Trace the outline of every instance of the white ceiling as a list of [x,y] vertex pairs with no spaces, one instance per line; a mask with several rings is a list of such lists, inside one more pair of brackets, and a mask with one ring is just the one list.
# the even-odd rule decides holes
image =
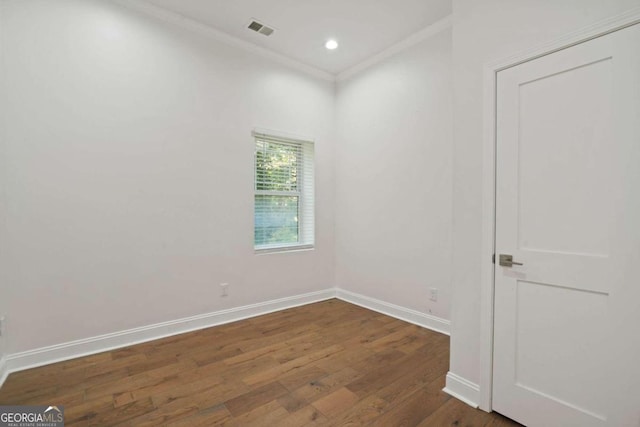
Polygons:
[[[271,50],[303,63],[334,74],[342,72],[450,14],[451,10],[451,0],[146,0],[151,3],[200,22],[228,34]],[[245,28],[253,18],[277,30],[267,37]],[[337,50],[329,51],[323,45],[328,38],[334,38],[341,44]]]

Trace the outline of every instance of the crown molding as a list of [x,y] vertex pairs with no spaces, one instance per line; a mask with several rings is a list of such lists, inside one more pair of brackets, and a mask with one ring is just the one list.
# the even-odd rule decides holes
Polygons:
[[335,82],[335,75],[312,66],[303,63],[265,48],[230,35],[221,31],[180,14],[149,3],[144,0],[111,0],[115,3],[130,9],[132,9],[166,22],[177,25],[208,38],[233,46],[281,64],[290,68],[303,72],[316,78],[331,82]]
[[333,82],[346,80],[381,61],[423,41],[443,31],[452,27],[452,16],[450,15],[438,21],[359,63],[339,73],[333,74],[304,63],[228,34],[198,21],[143,0],[111,0],[115,3],[130,9],[140,12],[171,24],[178,25],[188,30],[206,37],[244,50],[322,80]]
[[452,27],[452,14],[438,21],[393,45],[361,62],[337,74],[336,79],[338,82],[346,80],[380,62],[421,42],[439,33]]

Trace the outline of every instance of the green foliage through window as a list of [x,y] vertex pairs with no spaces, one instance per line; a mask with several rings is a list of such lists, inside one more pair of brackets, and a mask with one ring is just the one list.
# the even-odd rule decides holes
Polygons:
[[298,173],[300,153],[300,147],[290,145],[258,140],[256,146],[256,190],[287,191],[298,191]]
[[287,244],[293,244],[299,241],[298,221],[299,201],[299,197],[261,195],[255,194],[255,234],[254,239],[256,245]]
[[303,166],[303,157],[302,145],[261,139],[257,137],[255,155],[255,184],[254,243],[256,247],[271,247],[279,245],[292,245],[300,242],[300,217],[302,190],[301,178]]

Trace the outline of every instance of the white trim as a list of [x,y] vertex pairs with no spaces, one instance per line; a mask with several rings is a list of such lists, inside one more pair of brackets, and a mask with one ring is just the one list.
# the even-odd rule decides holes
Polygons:
[[176,24],[196,33],[258,55],[323,80],[334,82],[336,77],[333,74],[282,55],[270,50],[225,33],[192,19],[147,2],[143,0],[111,0],[128,8],[133,9],[172,24]]
[[446,335],[450,335],[450,322],[444,319],[390,303],[338,288],[336,288],[336,297],[342,300],[374,311],[426,328]]
[[7,364],[6,357],[3,356],[0,360],[0,389],[6,380],[9,374],[9,372]]
[[353,66],[337,74],[336,81],[343,81],[348,79],[368,68],[390,57],[415,45],[443,31],[452,27],[452,16],[449,15],[397,43],[376,54]]
[[449,335],[450,321],[338,288],[330,288],[324,290],[204,314],[88,338],[8,355],[0,360],[0,388],[10,373],[86,356],[185,333],[266,314],[282,310],[336,298],[437,332]]
[[9,355],[6,366],[10,373],[115,349],[193,331],[262,315],[290,308],[335,298],[335,292],[333,288],[325,290],[268,301],[175,320],[79,340]]
[[302,252],[313,251],[315,248],[314,244],[292,244],[294,245],[267,246],[269,247],[254,248],[254,255],[262,255],[282,253],[294,252]]
[[280,140],[290,141],[296,143],[311,143],[315,144],[315,138],[308,136],[300,135],[282,131],[263,128],[258,127],[254,127],[251,133],[253,138],[263,138],[267,139],[274,138]]
[[451,372],[448,372],[446,376],[446,385],[443,391],[474,408],[478,408],[478,402],[480,395],[480,391],[478,385],[466,379]]
[[[495,83],[497,71],[484,69],[484,88],[483,107],[485,119],[484,123],[483,169],[482,242],[480,313],[480,392],[479,407],[489,413],[492,409],[493,361],[494,283],[495,265],[490,261],[495,253],[495,189],[496,181],[495,172],[496,168],[495,161],[495,97],[496,87]],[[487,114],[494,118],[490,123],[486,118]],[[487,141],[494,141],[491,146],[487,146]]]
[[635,24],[640,23],[640,7],[636,7],[624,13],[598,22],[569,33],[557,39],[519,51],[512,55],[488,62],[484,69],[499,71],[512,67],[555,52],[619,30]]
[[586,27],[553,41],[530,49],[526,49],[514,55],[486,64],[484,68],[483,133],[483,162],[482,251],[481,292],[480,347],[480,364],[479,407],[486,411],[492,411],[493,349],[494,277],[494,265],[489,261],[494,252],[495,230],[495,191],[496,181],[495,176],[496,168],[495,161],[496,151],[495,147],[496,129],[496,80],[498,72],[517,65],[610,33],[635,24],[640,23],[640,6],[627,12]]
[[389,57],[394,55],[443,31],[452,27],[452,15],[447,16],[393,45],[355,65],[348,68],[337,74],[331,73],[275,52],[221,31],[180,14],[148,2],[144,0],[111,0],[128,8],[136,10],[173,24],[177,24],[187,29],[210,38],[242,49],[306,73],[320,79],[332,82],[345,80]]

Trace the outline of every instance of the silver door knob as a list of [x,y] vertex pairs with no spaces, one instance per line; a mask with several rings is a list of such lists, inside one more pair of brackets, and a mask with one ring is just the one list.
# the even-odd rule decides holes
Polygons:
[[500,254],[499,257],[499,265],[502,266],[507,267],[511,267],[514,265],[523,265],[523,263],[513,261],[513,256],[508,254]]

